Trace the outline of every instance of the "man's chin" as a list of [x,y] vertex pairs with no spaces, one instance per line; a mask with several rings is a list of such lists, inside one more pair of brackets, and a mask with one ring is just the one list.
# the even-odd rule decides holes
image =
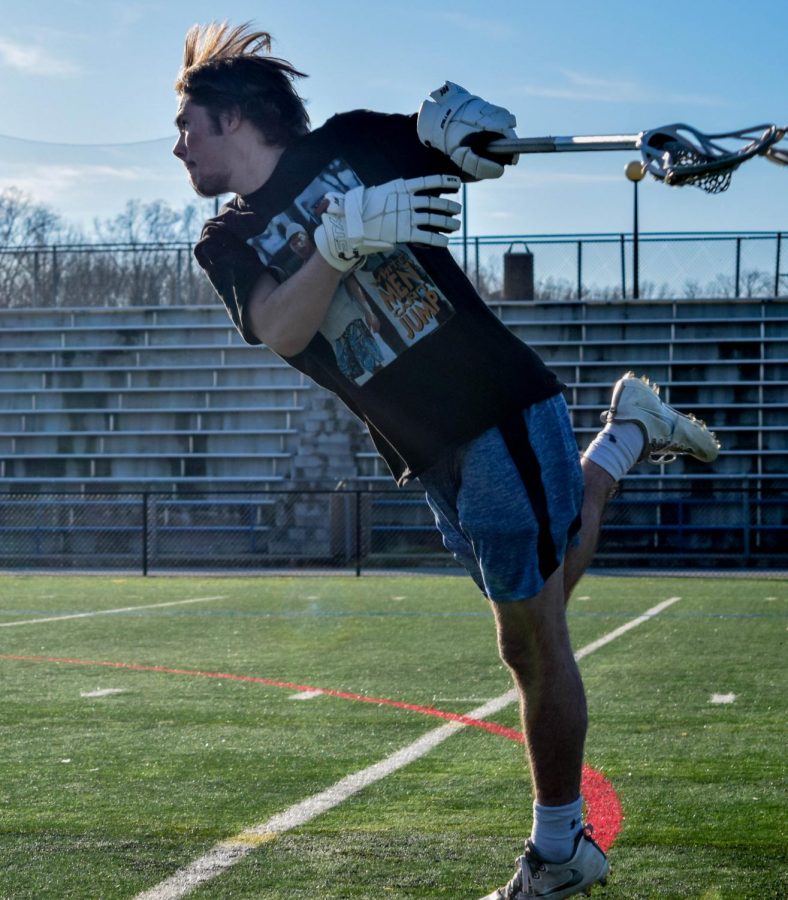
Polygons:
[[190,176],[191,185],[194,191],[200,196],[206,198],[213,198],[229,192],[227,188],[223,183],[219,183],[218,180],[198,180]]

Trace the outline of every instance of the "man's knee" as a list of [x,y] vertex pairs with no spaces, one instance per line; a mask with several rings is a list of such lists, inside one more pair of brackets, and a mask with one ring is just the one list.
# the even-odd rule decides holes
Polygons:
[[509,603],[494,604],[499,654],[506,666],[523,679],[550,668],[572,651],[566,622],[563,589],[563,574],[560,570],[550,578],[541,592],[533,598]]
[[498,627],[498,649],[500,657],[504,664],[516,674],[523,676],[527,674],[529,661],[533,661],[532,635],[519,629]]

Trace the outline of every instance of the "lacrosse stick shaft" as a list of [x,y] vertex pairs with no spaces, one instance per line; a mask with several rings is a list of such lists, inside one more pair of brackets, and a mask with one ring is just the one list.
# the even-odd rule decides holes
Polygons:
[[[563,136],[552,136],[504,139],[493,141],[487,145],[486,150],[496,155],[509,155],[519,153],[579,152],[596,151],[618,151],[639,149],[642,134],[635,134]],[[767,157],[784,164],[788,150],[775,148],[764,152]],[[788,129],[778,129],[776,140],[781,141]]]
[[783,149],[775,147],[771,147],[764,155],[768,160],[779,165],[788,166],[788,149]]
[[486,150],[497,155],[509,155],[519,153],[577,152],[596,151],[616,151],[637,149],[640,135],[635,134],[615,135],[566,136],[500,139],[488,144]]
[[777,141],[764,154],[766,158],[770,161],[780,165],[788,166],[788,147],[784,147],[777,146],[777,142],[782,141],[788,132],[788,126],[778,130]]

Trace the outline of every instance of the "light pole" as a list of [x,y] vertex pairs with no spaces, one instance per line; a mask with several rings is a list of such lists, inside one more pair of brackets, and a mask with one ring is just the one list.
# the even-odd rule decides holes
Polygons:
[[468,225],[467,202],[467,184],[463,181],[462,188],[462,223],[463,245],[463,270],[466,276],[468,275]]
[[639,299],[640,294],[639,289],[639,233],[638,210],[638,183],[645,177],[645,168],[640,160],[632,160],[625,167],[625,175],[633,184],[634,194],[633,217],[633,299]]

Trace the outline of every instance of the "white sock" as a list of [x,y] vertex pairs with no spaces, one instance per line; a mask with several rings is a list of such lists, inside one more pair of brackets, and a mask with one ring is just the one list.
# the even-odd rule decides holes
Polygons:
[[582,797],[578,797],[576,801],[562,806],[543,806],[535,801],[533,805],[533,821],[531,841],[538,854],[545,862],[563,863],[572,857],[577,836],[582,827]]
[[620,481],[637,462],[644,449],[644,438],[639,426],[632,422],[620,423],[611,422],[599,433],[586,450],[583,455],[608,472],[616,481]]

